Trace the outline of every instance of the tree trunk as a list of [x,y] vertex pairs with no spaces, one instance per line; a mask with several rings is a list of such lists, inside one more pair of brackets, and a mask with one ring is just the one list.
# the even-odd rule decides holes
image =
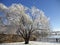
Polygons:
[[29,39],[25,39],[25,44],[29,44]]

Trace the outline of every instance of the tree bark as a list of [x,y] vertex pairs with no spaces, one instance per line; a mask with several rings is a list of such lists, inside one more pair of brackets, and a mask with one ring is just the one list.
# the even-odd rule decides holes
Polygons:
[[29,44],[29,39],[25,39],[25,44]]

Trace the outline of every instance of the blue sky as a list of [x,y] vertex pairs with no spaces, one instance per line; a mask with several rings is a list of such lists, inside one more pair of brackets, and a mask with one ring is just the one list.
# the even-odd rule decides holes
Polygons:
[[50,19],[50,20],[52,27],[53,30],[59,30],[60,32],[60,0],[0,0],[0,3],[2,3],[6,5],[7,6],[9,6],[13,3],[21,3],[21,4],[30,8],[33,6],[34,6],[44,11],[45,15],[51,18]]

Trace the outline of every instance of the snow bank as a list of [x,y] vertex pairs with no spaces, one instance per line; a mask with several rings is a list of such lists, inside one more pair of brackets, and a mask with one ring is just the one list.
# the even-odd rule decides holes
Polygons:
[[20,42],[12,43],[1,43],[0,45],[60,45],[60,43],[52,43],[44,42],[40,42],[30,41],[30,43],[28,44],[24,44],[24,42]]

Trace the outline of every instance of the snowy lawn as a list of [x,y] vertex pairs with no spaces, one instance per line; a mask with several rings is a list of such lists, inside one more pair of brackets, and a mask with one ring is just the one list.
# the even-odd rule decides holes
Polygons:
[[24,42],[20,42],[12,43],[1,43],[0,45],[60,45],[60,43],[54,43],[42,42],[30,41],[30,43],[28,44],[24,44]]

